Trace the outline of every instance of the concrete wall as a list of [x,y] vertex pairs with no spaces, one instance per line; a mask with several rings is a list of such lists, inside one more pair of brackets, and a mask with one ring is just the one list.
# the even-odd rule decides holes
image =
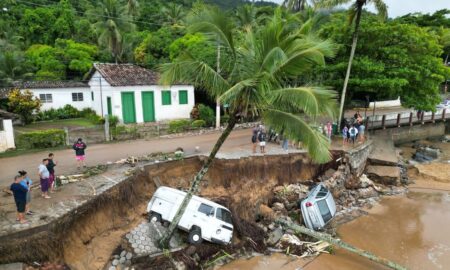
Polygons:
[[345,155],[346,160],[350,165],[351,173],[355,176],[359,177],[363,172],[366,166],[367,160],[373,148],[373,145],[371,141],[367,141],[366,143],[357,147],[353,149],[348,150]]
[[[52,108],[56,109],[63,107],[68,104],[69,104],[76,108],[80,110],[92,107],[91,91],[90,88],[85,87],[83,88],[57,88],[35,89],[30,89],[34,96],[38,98],[40,94],[52,94],[52,103],[42,103],[41,110],[48,110]],[[79,93],[83,93],[83,101],[72,101],[72,93]]]
[[[182,85],[162,86],[158,85],[140,86],[126,86],[112,87],[107,81],[102,78],[98,72],[95,72],[89,83],[94,94],[94,102],[92,107],[100,116],[103,111],[103,115],[107,114],[107,97],[111,97],[112,109],[113,115],[118,116],[121,121],[123,117],[122,112],[122,107],[121,92],[134,92],[136,119],[137,123],[143,123],[142,94],[143,91],[152,91],[154,94],[154,99],[155,121],[185,118],[190,118],[190,113],[195,104],[194,87],[189,85]],[[162,90],[171,90],[171,105],[162,105]],[[179,90],[188,90],[188,104],[179,104]],[[101,104],[100,100],[101,96],[103,99],[103,104]]]
[[2,120],[3,122],[3,129],[0,130],[0,152],[4,152],[8,149],[15,148],[14,134],[13,129],[12,120],[8,119]]
[[397,98],[399,99],[394,100],[380,101],[374,102],[370,102],[369,107],[372,108],[375,106],[376,106],[376,108],[396,107],[400,107],[401,105],[400,97]]
[[426,123],[428,124],[402,127],[398,128],[394,128],[383,130],[376,130],[374,136],[381,135],[387,136],[393,140],[395,144],[400,144],[417,140],[425,139],[430,138],[436,138],[445,135],[446,123]]

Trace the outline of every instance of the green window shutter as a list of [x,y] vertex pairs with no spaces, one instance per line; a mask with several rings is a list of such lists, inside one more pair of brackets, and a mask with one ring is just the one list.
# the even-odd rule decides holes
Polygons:
[[162,105],[171,105],[171,91],[162,91]]
[[187,90],[180,90],[179,93],[179,104],[188,104],[188,94]]

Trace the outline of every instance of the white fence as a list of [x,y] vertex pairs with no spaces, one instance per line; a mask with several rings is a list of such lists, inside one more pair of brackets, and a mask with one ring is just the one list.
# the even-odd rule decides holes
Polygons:
[[12,120],[6,119],[2,120],[0,118],[0,121],[2,121],[2,123],[0,123],[0,152],[4,152],[8,149],[10,149],[15,148],[14,135],[13,129]]
[[375,105],[377,109],[378,108],[382,108],[395,107],[400,107],[401,105],[400,97],[397,98],[399,99],[393,100],[382,101],[370,102],[369,106],[370,108],[374,108]]

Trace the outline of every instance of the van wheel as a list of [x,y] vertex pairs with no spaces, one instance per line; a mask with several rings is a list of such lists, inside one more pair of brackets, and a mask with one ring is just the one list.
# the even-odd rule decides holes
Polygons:
[[161,215],[157,213],[152,212],[149,216],[149,222],[152,223],[161,222]]
[[201,230],[197,227],[195,227],[190,230],[188,238],[189,243],[194,244],[200,244],[202,241],[203,240],[201,234]]

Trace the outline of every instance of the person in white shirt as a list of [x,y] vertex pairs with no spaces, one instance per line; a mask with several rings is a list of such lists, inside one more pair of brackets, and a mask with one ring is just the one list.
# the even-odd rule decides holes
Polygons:
[[40,179],[40,183],[41,187],[42,195],[45,199],[49,199],[52,197],[48,196],[48,192],[50,183],[49,182],[49,178],[50,174],[47,168],[48,161],[47,157],[46,159],[43,159],[42,164],[39,165],[38,170],[39,175]]
[[349,130],[350,140],[354,145],[356,138],[356,137],[358,133],[358,129],[356,128],[352,125],[350,129]]

